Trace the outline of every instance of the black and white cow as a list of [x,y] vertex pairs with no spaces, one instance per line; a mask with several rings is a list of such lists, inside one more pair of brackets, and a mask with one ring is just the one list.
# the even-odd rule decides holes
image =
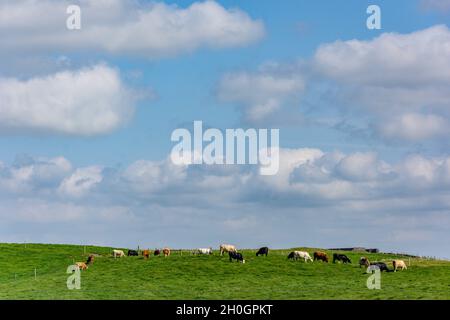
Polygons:
[[334,253],[333,256],[333,263],[336,263],[336,261],[342,261],[344,263],[351,263],[351,261],[346,255],[342,254],[340,254]]
[[239,261],[243,263],[245,263],[245,261],[241,253],[230,251],[229,254],[229,258],[231,263],[234,260],[238,261],[239,263]]
[[128,250],[128,251],[127,255],[130,256],[138,256],[138,252],[135,250]]

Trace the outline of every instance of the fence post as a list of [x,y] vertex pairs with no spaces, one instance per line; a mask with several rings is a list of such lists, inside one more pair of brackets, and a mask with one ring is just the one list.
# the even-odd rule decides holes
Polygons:
[[37,270],[35,267],[34,272],[34,277],[36,281],[37,279]]

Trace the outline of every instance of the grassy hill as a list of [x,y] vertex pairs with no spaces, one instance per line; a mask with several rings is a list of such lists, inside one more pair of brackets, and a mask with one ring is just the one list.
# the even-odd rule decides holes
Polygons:
[[[242,250],[247,263],[230,263],[227,256],[220,257],[217,251],[211,256],[194,256],[188,251],[175,252],[168,258],[153,256],[147,261],[141,257],[128,257],[117,259],[111,257],[112,248],[88,246],[33,244],[0,244],[0,299],[450,299],[450,262],[415,258],[411,259],[409,269],[401,272],[381,273],[381,290],[369,290],[366,286],[367,275],[357,262],[361,254],[346,252],[352,261],[352,265],[315,263],[305,263],[298,261],[289,261],[285,258],[291,250],[272,250],[267,257],[255,257],[255,250]],[[89,269],[81,272],[81,290],[68,290],[66,286],[67,277],[66,268],[75,261],[85,261],[89,253],[95,253],[100,255]],[[372,261],[385,261],[391,268],[390,259],[403,257],[390,254],[364,254]],[[315,250],[302,248],[311,254]],[[404,257],[405,262],[409,263],[409,259]],[[34,273],[36,267],[36,279]]]

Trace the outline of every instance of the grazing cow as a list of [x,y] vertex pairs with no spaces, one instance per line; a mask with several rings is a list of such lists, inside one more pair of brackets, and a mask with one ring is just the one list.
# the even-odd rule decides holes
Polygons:
[[88,268],[89,267],[85,264],[87,263],[81,262],[76,262],[76,264],[80,270],[87,270]]
[[326,253],[317,251],[318,252],[314,252],[313,257],[314,255],[314,261],[319,260],[323,261],[324,262],[328,263],[328,257]]
[[342,254],[340,254],[334,253],[333,256],[333,263],[336,263],[336,261],[342,261],[344,263],[351,263],[351,261],[346,255]]
[[144,259],[148,259],[150,256],[150,250],[146,249],[148,250],[143,250],[142,254],[144,257]]
[[394,272],[396,272],[398,268],[401,268],[401,270],[407,269],[407,267],[404,261],[402,260],[393,260],[393,264]]
[[119,257],[125,257],[125,255],[123,251],[124,250],[115,250],[117,249],[113,250],[113,254],[114,258]]
[[135,250],[128,250],[128,251],[127,255],[130,256],[138,256],[138,252]]
[[245,263],[245,261],[241,253],[239,253],[234,251],[230,251],[228,252],[229,254],[230,263],[231,261],[232,263],[233,259],[239,262],[239,261],[243,263]]
[[209,248],[198,248],[196,251],[197,254],[205,255],[209,255],[213,254],[213,251],[211,247]]
[[163,251],[164,257],[168,257],[169,256],[171,252],[169,248],[164,248]]
[[223,253],[228,252],[228,253],[231,252],[237,252],[237,250],[235,246],[233,245],[225,244],[221,244],[219,248],[220,248],[220,255],[223,255]]
[[380,270],[380,272],[384,271],[389,272],[391,271],[384,262],[373,262],[375,263],[370,263],[370,266],[368,267],[373,266],[377,266]]
[[263,255],[265,255],[267,257],[269,250],[269,248],[267,247],[263,247],[261,248],[257,251],[256,256]]
[[361,269],[361,266],[369,267],[370,263],[369,259],[365,257],[361,257],[359,261],[359,265]]
[[288,259],[298,260],[299,259],[303,259],[306,263],[308,260],[313,261],[308,252],[300,251],[293,251],[288,255]]
[[157,256],[159,256],[161,252],[159,249],[155,249],[154,251],[154,255]]
[[94,255],[92,254],[90,256],[89,254],[86,264],[87,265],[93,264],[94,260]]

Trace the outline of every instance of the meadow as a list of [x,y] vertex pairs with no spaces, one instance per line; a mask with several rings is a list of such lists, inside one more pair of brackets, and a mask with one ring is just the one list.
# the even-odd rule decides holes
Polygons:
[[[255,257],[256,250],[242,250],[246,263],[229,262],[228,256],[221,257],[216,249],[212,256],[195,256],[188,250],[172,252],[171,257],[153,256],[146,260],[141,256],[114,259],[111,255],[112,248],[88,246],[37,244],[0,244],[0,299],[359,299],[450,299],[450,262],[423,258],[411,258],[390,254],[363,254],[373,261],[385,261],[392,268],[390,261],[395,258],[403,259],[409,265],[408,270],[381,274],[381,290],[369,290],[366,286],[366,281],[369,276],[357,263],[362,253],[344,252],[353,262],[349,265],[317,262],[289,261],[286,256],[294,249],[271,250],[268,257]],[[81,290],[67,290],[66,281],[69,275],[66,271],[67,267],[77,261],[84,261],[91,252],[99,255],[89,269],[81,272]],[[312,253],[316,249],[308,248],[295,248]],[[331,255],[331,251],[323,250]]]

